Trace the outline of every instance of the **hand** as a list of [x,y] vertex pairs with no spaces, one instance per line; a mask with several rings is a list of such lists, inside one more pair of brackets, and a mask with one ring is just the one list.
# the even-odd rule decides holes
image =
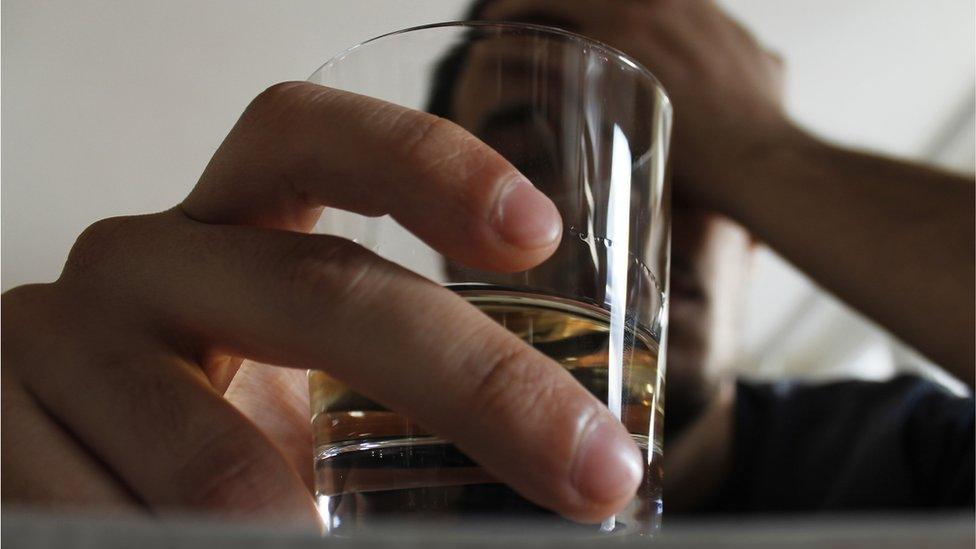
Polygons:
[[535,22],[559,26],[602,41],[627,53],[649,68],[661,81],[672,99],[675,117],[672,156],[677,191],[703,205],[723,210],[726,203],[723,195],[735,191],[732,177],[743,163],[747,163],[793,131],[782,106],[782,63],[780,58],[764,49],[750,33],[709,0],[498,0],[489,4],[482,15],[486,19]]
[[640,454],[621,424],[564,370],[449,291],[340,238],[306,234],[325,204],[370,215],[389,214],[444,254],[475,267],[518,272],[542,261],[558,246],[561,224],[555,207],[498,154],[450,122],[367,98],[303,83],[275,85],[252,102],[181,206],[159,214],[102,220],[85,231],[78,240],[57,283],[17,288],[3,295],[3,498],[9,504],[145,507],[154,512],[196,510],[280,520],[313,521],[317,517],[310,494],[292,459],[221,394],[244,358],[295,368],[318,368],[446,438],[529,499],[575,519],[593,521],[606,517],[630,500],[640,480]]

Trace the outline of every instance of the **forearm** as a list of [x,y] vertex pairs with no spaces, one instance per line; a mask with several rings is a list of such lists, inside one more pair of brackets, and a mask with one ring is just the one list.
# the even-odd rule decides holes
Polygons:
[[821,142],[795,131],[791,136],[753,159],[736,172],[728,175],[727,196],[722,197],[723,209],[820,284],[895,334],[972,387],[974,376],[974,181],[929,168],[845,150]]

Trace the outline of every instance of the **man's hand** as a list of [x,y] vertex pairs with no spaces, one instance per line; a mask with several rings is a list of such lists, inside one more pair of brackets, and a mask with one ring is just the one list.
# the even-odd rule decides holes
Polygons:
[[572,518],[594,522],[621,508],[635,493],[642,471],[640,454],[621,424],[564,370],[449,291],[340,238],[306,234],[326,204],[370,215],[389,214],[446,256],[479,268],[516,272],[540,263],[557,247],[562,225],[555,207],[498,154],[451,122],[374,100],[301,82],[270,87],[248,107],[183,205],[160,214],[102,220],[81,234],[57,283],[16,288],[3,296],[3,475],[5,503],[149,508],[153,511],[198,510],[279,520],[313,521],[317,517],[305,482],[277,445],[221,394],[243,358],[295,368],[323,369],[360,392],[453,441],[470,456],[528,498]]
[[737,192],[728,176],[793,131],[782,106],[782,60],[763,48],[751,34],[709,0],[498,0],[489,4],[483,14],[485,19],[535,22],[554,25],[597,39],[621,50],[649,68],[661,81],[672,99],[675,116],[672,159],[678,192],[702,206],[727,210],[726,193]]

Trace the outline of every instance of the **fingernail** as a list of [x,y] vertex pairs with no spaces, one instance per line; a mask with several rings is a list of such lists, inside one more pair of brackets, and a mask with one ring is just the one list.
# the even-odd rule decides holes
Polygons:
[[492,221],[495,230],[507,243],[520,248],[532,249],[550,245],[561,236],[561,219],[557,209],[550,199],[537,189],[526,179],[519,177],[502,190],[496,206]]
[[572,472],[572,482],[579,493],[585,498],[593,502],[608,503],[617,501],[627,496],[635,494],[643,475],[644,464],[641,454],[629,436],[623,434],[619,426],[602,421],[588,433],[580,445]]

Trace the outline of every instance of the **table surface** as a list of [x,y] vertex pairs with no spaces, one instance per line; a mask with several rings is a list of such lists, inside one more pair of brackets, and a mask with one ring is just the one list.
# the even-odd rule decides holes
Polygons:
[[313,532],[286,531],[261,525],[191,520],[125,519],[33,514],[4,510],[2,514],[2,544],[8,548],[123,548],[152,549],[166,547],[187,548],[232,547],[236,549],[337,547],[355,549],[399,547],[429,549],[454,547],[477,548],[547,548],[645,546],[650,542],[656,547],[685,549],[711,547],[729,548],[782,547],[880,548],[891,549],[926,547],[972,549],[976,543],[973,512],[951,515],[872,516],[846,517],[777,517],[730,519],[702,522],[669,522],[655,540],[606,538],[585,540],[564,538],[550,532],[521,529],[517,535],[483,531],[467,532],[420,529],[404,525],[350,539],[323,538]]

